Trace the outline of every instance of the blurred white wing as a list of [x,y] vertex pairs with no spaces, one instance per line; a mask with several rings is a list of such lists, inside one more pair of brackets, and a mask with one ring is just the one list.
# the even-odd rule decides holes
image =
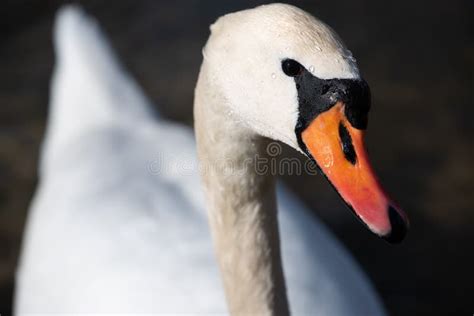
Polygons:
[[[161,313],[227,314],[223,292],[214,256],[198,174],[194,138],[189,128],[167,122],[153,113],[145,96],[133,80],[122,70],[105,38],[94,21],[75,6],[60,10],[55,28],[56,64],[52,86],[50,112],[40,168],[40,180],[30,211],[16,284],[15,311],[20,315],[31,313]],[[291,308],[294,315],[380,315],[383,310],[370,284],[350,256],[328,231],[281,186],[278,193],[283,259]]]

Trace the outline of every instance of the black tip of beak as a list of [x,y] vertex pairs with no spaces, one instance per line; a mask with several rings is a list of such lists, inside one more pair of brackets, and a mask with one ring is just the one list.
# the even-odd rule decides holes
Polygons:
[[391,229],[390,233],[382,237],[384,239],[388,242],[392,244],[396,244],[401,242],[404,238],[407,232],[408,224],[396,210],[390,205],[388,209],[390,224],[391,222]]

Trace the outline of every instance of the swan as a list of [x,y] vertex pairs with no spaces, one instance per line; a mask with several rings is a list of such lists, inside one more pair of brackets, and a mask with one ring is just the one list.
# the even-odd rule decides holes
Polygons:
[[203,60],[195,92],[195,142],[192,130],[182,125],[168,121],[150,107],[150,102],[136,83],[123,69],[96,22],[77,6],[67,6],[58,13],[54,31],[56,62],[51,85],[49,117],[39,165],[39,183],[30,208],[16,280],[14,310],[17,315],[45,313],[114,313],[273,315],[337,315],[385,315],[384,308],[368,279],[347,251],[318,219],[267,172],[258,172],[252,157],[269,158],[267,147],[274,141],[281,141],[314,160],[345,201],[369,229],[391,242],[399,242],[407,229],[407,218],[397,205],[389,199],[378,183],[368,162],[362,141],[370,99],[367,85],[360,76],[355,61],[333,30],[306,12],[287,4],[272,4],[222,16],[211,27],[211,35],[203,50]]

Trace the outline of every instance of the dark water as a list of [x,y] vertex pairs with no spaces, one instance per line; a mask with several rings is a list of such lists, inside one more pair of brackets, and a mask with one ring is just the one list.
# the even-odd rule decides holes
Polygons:
[[[285,177],[285,179],[345,243],[371,278],[392,315],[472,315],[474,308],[473,244],[474,240],[474,182],[472,137],[474,108],[472,91],[474,87],[473,1],[366,1],[290,1],[324,20],[338,32],[354,54],[373,94],[373,109],[370,116],[368,139],[372,159],[383,181],[408,212],[411,220],[411,230],[406,241],[401,246],[391,246],[369,234],[350,214],[321,177]],[[36,164],[47,113],[49,81],[53,63],[51,30],[54,13],[61,1],[3,1],[0,7],[0,205],[0,313],[5,316],[11,312],[13,276],[27,208],[36,183]],[[170,118],[191,124],[193,88],[201,59],[200,51],[208,35],[208,25],[224,13],[254,6],[263,1],[120,1],[86,1],[85,8],[100,20],[127,67],[164,114]]]

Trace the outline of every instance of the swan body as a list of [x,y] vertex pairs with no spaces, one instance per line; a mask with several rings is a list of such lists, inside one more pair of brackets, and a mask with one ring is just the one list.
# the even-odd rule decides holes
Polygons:
[[[51,89],[51,100],[47,131],[41,153],[38,187],[31,205],[17,277],[14,309],[17,315],[44,313],[106,313],[227,314],[228,310],[211,240],[204,197],[199,179],[197,155],[192,131],[185,126],[169,122],[150,109],[149,102],[139,87],[122,68],[96,23],[75,6],[60,10],[55,28],[56,63]],[[277,193],[282,260],[291,312],[295,315],[384,315],[384,310],[370,283],[350,255],[329,231],[280,184]],[[355,76],[358,72],[350,63],[339,66],[341,76]],[[223,26],[216,24],[213,33]]]

